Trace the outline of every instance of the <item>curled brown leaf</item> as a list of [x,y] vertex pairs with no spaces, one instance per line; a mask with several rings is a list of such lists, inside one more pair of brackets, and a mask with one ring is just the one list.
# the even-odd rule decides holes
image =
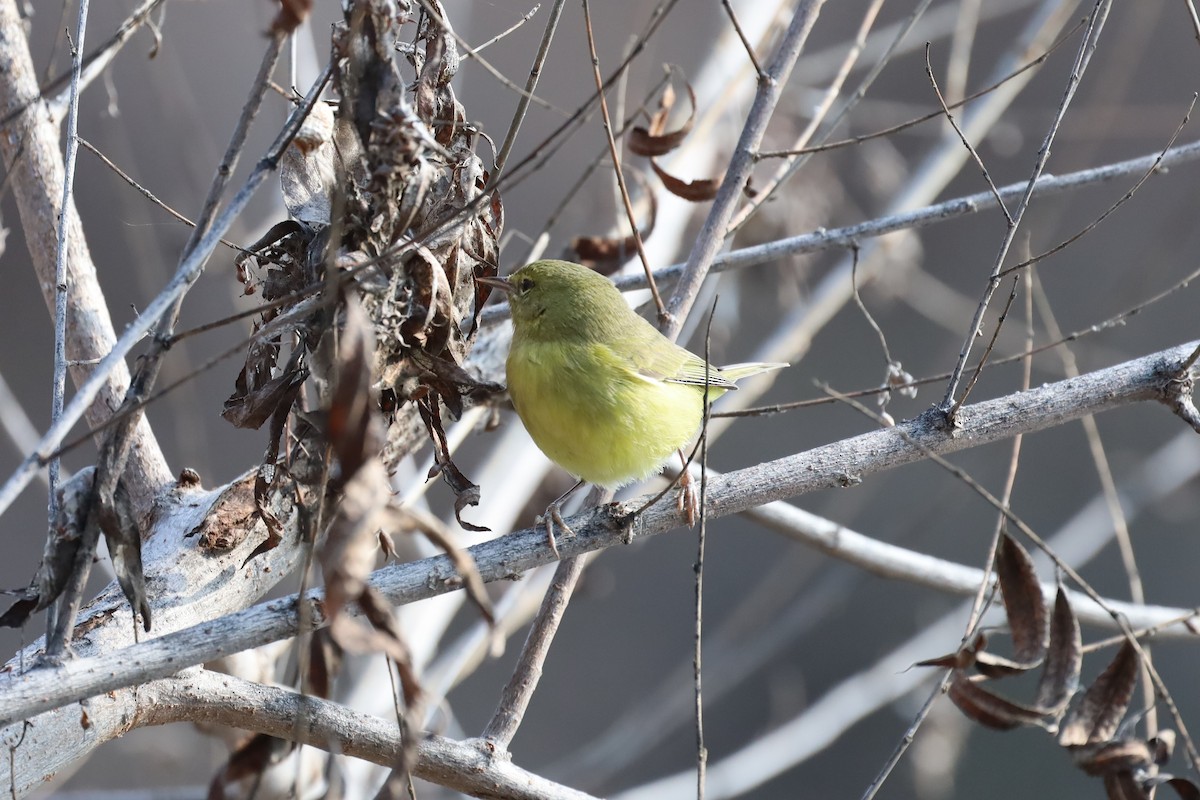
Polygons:
[[652,116],[648,127],[636,127],[631,130],[627,140],[630,151],[638,155],[650,157],[665,155],[679,147],[693,128],[696,112],[696,99],[692,87],[677,67],[668,67],[669,71],[682,82],[689,98],[690,106],[689,116],[676,130],[668,132],[666,128],[667,122],[676,101],[676,93],[670,84],[666,85],[660,98],[659,106]]
[[979,676],[970,676],[961,671],[955,671],[948,690],[948,697],[967,717],[984,726],[999,730],[1009,730],[1023,725],[1032,726],[1043,726],[1043,715],[1040,710],[1019,704],[1002,697],[980,686]]
[[1127,710],[1137,681],[1139,662],[1136,649],[1127,640],[1108,666],[1089,687],[1080,701],[1067,716],[1063,723],[1059,737],[1059,744],[1067,747],[1101,743],[1111,740]]
[[1078,686],[1082,660],[1082,644],[1080,627],[1064,588],[1060,584],[1057,591],[1055,605],[1050,624],[1050,641],[1037,692],[1037,705],[1050,714],[1058,714],[1066,707]]

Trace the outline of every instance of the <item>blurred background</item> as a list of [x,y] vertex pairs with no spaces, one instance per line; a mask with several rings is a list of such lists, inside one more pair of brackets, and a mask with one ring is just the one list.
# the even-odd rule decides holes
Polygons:
[[[714,796],[858,797],[895,749],[935,678],[904,667],[955,648],[968,618],[959,598],[872,576],[739,518],[711,523],[705,577],[706,729]],[[612,797],[694,766],[691,669],[695,533],[682,530],[603,553],[589,568],[558,635],[532,706],[511,748],[519,765],[585,791]],[[258,64],[274,8],[264,1],[167,2],[157,41],[141,32],[82,98],[80,134],[171,207],[194,217]],[[1091,4],[1021,0],[932,2],[863,97],[834,130],[818,129],[817,140],[867,134],[937,110],[925,53],[949,102],[983,88],[1054,48],[1041,65],[956,113],[997,186],[1026,180],[1063,95]],[[1200,46],[1183,2],[1115,3],[1084,79],[1055,141],[1047,172],[1059,174],[1159,152],[1182,122],[1198,84]],[[887,365],[878,336],[854,303],[830,304],[826,278],[845,288],[847,251],[782,259],[714,279],[698,310],[719,295],[711,337],[715,363],[755,359],[794,321],[829,315],[758,402],[782,402],[880,385]],[[1092,327],[1177,284],[1197,267],[1197,165],[1185,164],[1154,176],[1107,220],[1036,268],[1035,341],[1052,341],[1046,308],[1064,333]],[[862,300],[882,330],[893,358],[917,378],[952,368],[1006,229],[1001,212],[991,210],[861,245]],[[943,118],[812,157],[732,239],[735,248],[848,224],[988,188]],[[1195,607],[1198,439],[1164,407],[1142,404],[1096,419],[1125,510],[1148,603]],[[685,180],[720,176],[754,95],[754,74],[720,3],[683,2],[675,6],[609,99],[626,116],[648,99],[668,63],[678,66],[696,89],[698,125],[682,150],[661,162]],[[1043,731],[981,731],[942,699],[879,797],[1105,796],[1099,782],[1080,773]],[[924,463],[867,478],[860,486],[797,498],[796,504],[869,536],[962,563],[983,567],[997,514],[951,474]],[[89,154],[81,151],[75,195],[118,332],[168,281],[188,232]],[[502,273],[523,264],[544,231],[546,256],[565,256],[573,236],[624,234],[610,167],[602,164],[577,194],[568,190],[606,146],[595,116],[540,168],[506,189]],[[148,413],[173,470],[194,467],[208,486],[227,481],[259,462],[267,434],[236,430],[218,415],[240,366],[233,358],[155,404]],[[227,756],[224,747],[187,726],[138,731],[102,749],[57,789],[72,797],[105,790],[198,791]],[[0,204],[7,235],[0,371],[36,431],[48,426],[53,330],[31,269],[11,197]],[[537,493],[541,473],[514,416],[506,412],[497,431],[475,426],[455,460],[483,488],[483,505],[465,516],[502,533],[525,524],[569,479],[553,471]],[[1025,438],[1013,495],[1013,509],[1046,539],[1101,495],[1097,471],[1080,423]],[[824,6],[768,130],[766,149],[788,149],[820,104],[874,3],[844,0]],[[737,422],[711,449],[709,465],[725,472],[871,430],[875,423],[844,405],[831,404]],[[536,93],[554,107],[532,106],[512,158],[528,156],[594,90],[581,9],[568,3]],[[1070,345],[1082,371],[1100,368],[1197,338],[1194,289],[1183,288],[1119,325]],[[1050,248],[1086,227],[1139,180],[1134,175],[1033,202],[1009,263]],[[502,656],[486,660],[453,690],[433,725],[453,737],[476,736],[489,719],[524,638],[521,627]],[[7,515],[0,587],[22,587],[36,568],[45,532],[45,492],[36,483]],[[518,96],[469,58],[454,85],[468,118],[497,142],[504,138]],[[660,207],[647,246],[656,267],[684,261],[707,206],[670,198],[650,176]],[[228,250],[217,252],[184,307],[181,329],[247,309]],[[601,69],[607,75],[647,25],[655,3],[609,0],[592,8]],[[470,44],[486,42],[531,12],[532,0],[467,0],[446,6],[458,34]],[[40,2],[27,5],[34,60],[49,78],[70,67],[61,30],[74,26],[75,8]],[[917,3],[884,1],[833,107],[836,112],[877,62]],[[1097,557],[1072,563],[1106,596],[1128,598],[1129,581],[1103,515],[1082,526]],[[545,2],[529,21],[481,53],[510,80],[523,84],[549,12]],[[1156,663],[1188,722],[1200,715],[1193,677],[1200,659],[1194,643],[1166,642],[1155,648]],[[296,40],[294,84],[304,90],[325,61],[337,4],[324,2]],[[246,336],[241,322],[186,341],[171,351],[162,379],[170,382]],[[734,5],[763,62],[790,18],[790,3],[759,0]],[[1010,464],[1011,442],[961,452],[952,460],[997,494]],[[245,245],[286,216],[274,183],[259,196],[228,237]],[[264,151],[289,108],[276,96],[259,119],[241,173]],[[1014,364],[986,370],[972,401],[1018,391],[1022,369]],[[809,725],[778,750],[723,762],[770,731],[799,719]],[[125,0],[92,8],[89,44],[106,39],[135,5]],[[894,397],[886,409],[896,419],[913,417],[941,399],[945,382],[933,382],[914,398]],[[995,352],[1004,357],[1024,350],[1024,285]],[[1063,359],[1053,350],[1034,357],[1033,385],[1063,378]],[[41,634],[40,617],[24,631],[2,632],[0,649],[9,653]],[[465,608],[438,641],[448,643],[476,624]],[[451,507],[449,490],[434,483],[425,499],[438,514]],[[0,446],[0,469],[9,473],[25,453],[6,440]],[[755,171],[754,187],[766,186],[777,164],[766,158]],[[1103,652],[1084,661],[1085,682],[1108,662]],[[92,463],[83,448],[66,457],[68,471]],[[644,160],[630,155],[628,169],[649,174]],[[989,335],[1008,283],[984,325]],[[641,796],[681,797],[664,787]],[[1189,124],[1178,141],[1200,139]],[[1085,628],[1085,642],[1108,635]]]

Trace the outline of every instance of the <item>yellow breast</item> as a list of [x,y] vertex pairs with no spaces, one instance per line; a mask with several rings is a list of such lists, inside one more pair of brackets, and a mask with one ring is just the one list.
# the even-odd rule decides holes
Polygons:
[[611,489],[653,474],[696,433],[702,418],[703,388],[644,377],[604,345],[595,343],[546,344],[526,340],[511,350],[507,363],[508,385],[516,410],[534,442],[550,459],[579,478]]

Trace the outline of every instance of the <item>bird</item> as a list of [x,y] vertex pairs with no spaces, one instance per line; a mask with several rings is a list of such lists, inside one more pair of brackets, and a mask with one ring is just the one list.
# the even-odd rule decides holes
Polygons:
[[656,473],[696,435],[704,416],[705,384],[709,402],[735,388],[739,379],[787,366],[781,363],[746,363],[717,367],[672,341],[632,309],[611,280],[582,265],[568,261],[548,259],[528,263],[506,278],[480,277],[477,282],[507,293],[514,331],[506,365],[508,390],[517,414],[535,444],[551,460],[579,480],[547,509],[544,519],[552,551],[558,556],[553,524],[570,531],[561,518],[561,503],[585,482],[613,490]]

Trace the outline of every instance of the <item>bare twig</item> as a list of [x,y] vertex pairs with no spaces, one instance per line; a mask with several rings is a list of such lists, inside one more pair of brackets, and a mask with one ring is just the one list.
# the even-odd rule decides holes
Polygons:
[[[973,599],[965,631],[960,642],[964,644],[971,640],[980,624],[984,613],[993,598],[996,587],[994,566],[1002,532],[1005,528],[1005,516],[998,515],[984,560],[983,578]],[[952,674],[952,670],[946,670],[941,680],[915,715],[890,757],[862,796],[862,800],[873,800],[914,739],[917,732],[931,711],[935,702],[949,684]],[[1008,470],[1000,497],[1005,508],[1009,508],[1017,474],[1024,437],[1018,434],[1012,441]],[[1028,288],[1029,278],[1026,274],[1026,351],[1033,348],[1032,298]],[[1032,356],[1027,356],[1023,361],[1021,391],[1028,390],[1031,381],[1032,367]]]
[[[189,288],[224,233],[246,206],[257,190],[274,170],[280,156],[316,99],[329,75],[328,66],[310,92],[302,106],[294,110],[283,130],[222,213],[216,219],[208,233],[201,236],[196,246],[181,263],[172,279],[164,289],[126,329],[85,381],[81,382],[76,393],[64,409],[63,416],[59,423],[50,427],[39,441],[38,449],[24,460],[0,489],[0,513],[7,509],[41,465],[57,447],[106,383],[107,377],[115,370],[132,348],[157,322]],[[0,25],[3,21],[3,10],[12,0],[0,0]]]
[[[865,48],[868,37],[882,6],[882,0],[876,0],[865,10],[853,43],[847,52],[810,121],[794,140],[789,152],[781,153],[786,159],[752,199],[735,214],[729,225],[730,232],[737,231],[778,191],[779,187],[807,162],[804,150],[819,126],[823,123],[830,107]],[[895,32],[889,45],[855,91],[828,122],[827,130],[832,132],[865,95],[869,88],[888,63],[898,47],[931,3],[931,0],[920,0]],[[765,154],[760,151],[755,154],[756,161],[764,158]]]
[[1048,250],[1032,257],[1027,258],[1021,262],[1000,272],[1001,277],[1030,266],[1064,249],[1095,229],[1122,205],[1131,199],[1146,181],[1157,171],[1163,155],[1172,148],[1183,128],[1188,122],[1197,101],[1198,94],[1194,94],[1182,119],[1165,146],[1159,158],[1152,164],[1132,187],[1094,220],[1074,234]]
[[[150,16],[166,0],[145,0],[142,5],[132,11],[115,33],[94,51],[83,56],[81,73],[78,85],[86,88],[100,75],[137,31],[148,21]],[[73,75],[73,71],[57,76],[42,87],[41,94],[47,105],[53,118],[60,119],[69,101],[70,85]],[[69,86],[66,93],[53,98],[49,97],[50,93],[60,89],[65,85]],[[1,124],[8,124],[15,112],[10,109],[5,115]],[[76,42],[76,48],[82,52],[82,43]]]
[[[939,109],[894,125],[868,133],[833,141],[828,141],[815,145],[784,150],[760,151],[759,159],[788,157],[819,153],[853,146],[875,139],[889,136],[943,116],[943,111]],[[1036,58],[1016,68],[1008,74],[986,86],[947,105],[948,109],[957,109],[998,89],[1006,83],[1018,77],[1023,73],[1043,64],[1049,56],[1070,39],[1086,23],[1085,19],[1063,35]]]
[[729,224],[754,164],[754,158],[784,86],[825,0],[801,0],[774,56],[767,67],[766,78],[760,81],[754,100],[717,195],[689,256],[687,264],[666,308],[673,319],[665,328],[670,339],[677,336],[718,251],[723,244]]
[[996,187],[986,166],[976,150],[955,120],[939,87],[930,60],[930,45],[926,44],[925,61],[926,74],[930,82],[943,113],[946,119],[979,168],[989,188],[996,200],[1009,226],[1013,226],[1015,223]]
[[1089,19],[1083,42],[1077,55],[1055,118],[1047,132],[1037,156],[1029,181],[1002,241],[993,265],[992,273],[971,323],[940,407],[952,423],[962,402],[955,399],[960,378],[965,367],[984,313],[1000,281],[999,274],[1032,197],[1033,187],[1043,171],[1050,154],[1050,149],[1095,49],[1111,6],[1111,0],[1097,0]]
[[[67,270],[68,250],[68,220],[64,214],[58,221],[55,264],[54,343],[54,359],[52,385],[51,423],[57,422],[62,413],[65,395],[67,366],[66,343],[68,300]],[[82,55],[90,5],[89,0],[80,0],[72,57],[71,79],[67,109],[66,144],[64,159],[61,208],[68,209],[74,207],[72,198],[78,149],[78,104],[82,63]],[[52,457],[48,465],[49,498],[48,507],[48,525],[52,530],[57,514],[57,491],[59,480],[60,460]]]
[[520,725],[542,675],[542,667],[576,584],[587,562],[585,554],[562,560],[543,599],[513,673],[501,696],[497,709],[481,735],[484,740],[494,743],[501,751],[507,750]]
[[1186,6],[1189,14],[1190,21],[1192,25],[1194,34],[1198,42],[1200,42],[1200,15],[1199,17],[1193,0],[1184,0]]
[[490,182],[493,188],[501,177],[522,123],[527,113],[530,100],[534,93],[563,9],[566,0],[555,0],[536,55],[525,85],[525,92],[519,96],[519,100],[507,133],[495,159],[495,170]]
[[[1110,516],[1116,541],[1129,586],[1131,600],[1138,603],[1145,603],[1145,594],[1133,547],[1132,539],[1117,487],[1098,426],[1094,418],[1089,416],[1081,419],[1093,463]],[[1039,312],[1048,334],[1053,338],[1061,338],[1061,331],[1052,307],[1039,279],[1030,281],[1034,283],[1031,299],[1037,303]],[[1073,351],[1068,345],[1056,350],[1063,367],[1063,373],[1069,378],[1079,375],[1080,371]],[[1144,698],[1147,710],[1145,719],[1150,736],[1154,734],[1156,726],[1152,687],[1148,678],[1143,684]]]
[[[722,758],[709,768],[715,782],[721,782],[723,797],[744,796],[756,786],[821,752],[860,721],[928,682],[932,677],[910,667],[931,652],[942,652],[962,635],[962,619],[970,610],[966,602],[920,628],[908,641],[894,648],[871,665],[837,683],[795,717]],[[903,550],[898,562],[888,558],[858,560],[876,546],[894,546],[866,539],[843,526],[780,502],[749,511],[747,515],[782,533],[884,577],[900,577],[890,569],[902,561],[913,570],[909,574],[929,577],[947,567],[944,577],[959,587],[957,593],[973,597],[985,575],[978,569],[953,565]],[[1200,471],[1192,434],[1188,431],[1148,457],[1129,484],[1137,498],[1136,507],[1147,511],[1194,479]],[[1053,545],[1060,553],[1070,549],[1073,563],[1090,562],[1108,541],[1103,529],[1107,518],[1102,497],[1087,504],[1054,536]],[[649,800],[664,796],[681,796],[691,788],[691,771],[682,771],[619,795],[613,800]],[[1082,594],[1070,594],[1073,609],[1089,608],[1107,617]],[[1041,588],[1046,601],[1053,601],[1056,585],[1046,581]],[[1173,465],[1168,484],[1160,482],[1164,462]],[[1185,612],[1195,637],[1195,621],[1200,609]]]
[[[479,45],[468,51],[466,57],[471,58],[486,48],[506,37],[518,29],[531,19],[541,9],[541,4],[537,3],[516,22],[513,25]],[[532,93],[532,87],[527,86],[525,91]]]
[[1016,298],[1017,292],[1018,280],[1014,278],[1011,291],[1005,306],[997,320],[987,346],[971,374],[960,399],[960,403],[966,400],[981,376],[991,354],[994,350],[997,341],[1012,305]]
[[[755,246],[738,249],[716,256],[711,268],[716,273],[763,264],[789,256],[851,246],[857,241],[875,238],[900,230],[917,229],[995,208],[995,197],[985,191],[910,210],[895,212],[870,220],[843,227],[824,229]],[[1175,166],[1200,160],[1200,140],[1163,153],[1156,153],[1124,161],[1061,175],[1043,175],[1034,186],[1034,197],[1049,196],[1139,173],[1168,171]],[[668,283],[679,278],[687,264],[676,264],[656,271],[656,279]],[[623,291],[646,287],[644,275],[617,277],[616,282]],[[508,315],[507,303],[486,308],[482,319],[489,324]],[[1006,199],[1019,197],[1029,184],[1022,182],[1000,187],[999,194]]]
[[757,58],[753,45],[749,40],[739,22],[736,14],[729,0],[721,0],[724,9],[738,37],[742,43],[758,77],[760,81],[769,79],[769,77],[764,71]]
[[624,177],[620,156],[615,141],[613,128],[607,105],[594,37],[588,0],[583,0],[585,30],[604,128],[615,175],[634,241],[655,305],[660,322],[665,323],[667,318],[667,312],[653,277],[653,271],[646,253]]
[[[40,99],[35,70],[24,35],[0,37],[0,72],[6,77],[0,84],[0,115],[7,119],[8,136],[0,137],[0,148],[16,199],[28,248],[49,308],[56,306],[57,225],[47,223],[60,219],[67,228],[67,358],[81,364],[108,352],[116,338],[75,205],[62,209],[64,167],[58,129]],[[89,387],[66,404],[59,424],[60,436],[86,415],[89,424],[99,424],[109,417],[122,398],[130,377],[122,360],[114,359],[100,372],[81,365],[71,369],[74,384]],[[137,427],[139,461],[132,464],[127,477],[131,498],[140,510],[148,510],[159,487],[171,479],[170,472],[148,425]],[[14,0],[0,0],[0,29],[19,33],[24,23]],[[27,457],[26,484],[42,465]]]
[[[189,227],[195,228],[195,223],[163,201],[136,181],[87,140],[79,138],[78,143],[94,154],[101,162],[118,176],[152,203],[157,206],[176,219]],[[231,249],[244,253],[249,253],[250,251],[222,237],[220,243]]]
[[[100,531],[100,518],[111,508],[131,450],[135,443],[133,431],[143,418],[139,405],[153,388],[186,292],[199,276],[204,264],[202,260],[187,277],[185,286],[155,321],[155,337],[149,353],[142,359],[128,389],[120,411],[127,406],[135,407],[128,413],[114,415],[120,418],[104,441],[99,457],[83,534],[75,559],[75,566],[57,604],[57,610],[48,633],[44,658],[51,662],[62,658],[70,643],[77,613],[82,601]],[[201,241],[210,231],[221,198],[239,159],[250,127],[266,93],[269,79],[282,49],[284,33],[276,33],[271,39],[252,88],[250,96],[236,125],[224,157],[217,170],[207,198],[181,258],[181,265],[199,248]],[[146,610],[144,624],[149,630],[150,621]]]

